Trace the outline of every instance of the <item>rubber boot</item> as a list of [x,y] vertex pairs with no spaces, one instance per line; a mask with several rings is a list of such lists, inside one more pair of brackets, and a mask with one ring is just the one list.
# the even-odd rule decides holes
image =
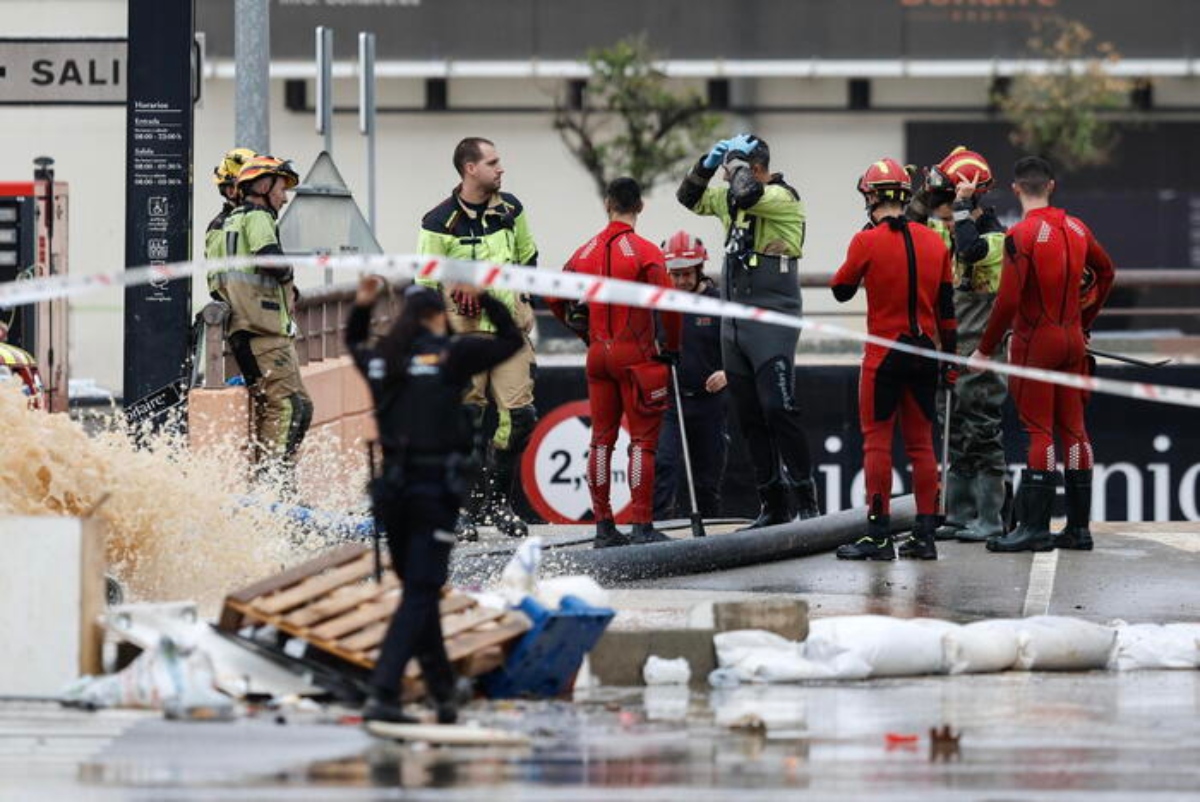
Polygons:
[[933,560],[938,559],[936,543],[936,532],[940,516],[918,514],[916,518],[915,526],[910,537],[898,547],[899,557],[910,559]]
[[655,543],[670,542],[671,538],[659,531],[655,530],[652,523],[634,523],[628,540],[633,544],[640,545]]
[[457,540],[461,542],[477,542],[479,538],[478,528],[474,520],[467,509],[460,509],[455,524],[455,535]]
[[799,481],[792,489],[792,497],[795,514],[794,520],[805,520],[818,517],[822,514],[818,502],[815,482],[811,477]]
[[975,478],[975,497],[977,516],[968,523],[966,527],[958,532],[957,539],[963,542],[985,542],[992,537],[997,537],[1006,533],[1002,514],[1006,493],[1005,483],[1003,474],[991,473],[980,473]]
[[494,470],[490,478],[487,508],[488,512],[487,517],[492,525],[496,526],[500,533],[508,537],[523,538],[528,535],[528,526],[511,507],[511,497],[515,464],[519,455],[506,451],[497,451],[494,458]]
[[613,520],[597,520],[596,525],[596,534],[592,546],[597,549],[630,545],[630,538],[618,530]]
[[853,543],[840,546],[836,552],[837,559],[854,560],[890,561],[895,559],[895,552],[890,532],[890,515],[873,515],[868,518],[867,531],[866,535]]
[[1092,494],[1092,469],[1086,470],[1065,470],[1065,486],[1067,517],[1067,524],[1064,530],[1054,535],[1052,541],[1055,548],[1090,551],[1094,545],[1089,528]]
[[993,537],[987,541],[987,549],[994,552],[1049,551],[1054,548],[1049,528],[1052,507],[1055,495],[1055,473],[1051,471],[1038,471],[1027,469],[1022,472],[1022,481],[1014,504],[1018,523],[1014,530],[1006,534]]
[[977,514],[975,491],[975,476],[951,470],[947,474],[946,501],[946,521],[936,530],[936,540],[951,540],[956,538],[959,534]]
[[737,531],[745,531],[770,526],[788,523],[792,520],[787,499],[787,489],[781,484],[773,484],[759,488],[760,502],[760,512],[757,518],[748,526]]
[[458,709],[456,685],[454,678],[450,676],[436,681],[431,679],[427,681],[427,691],[432,702],[438,724],[456,724],[458,719]]

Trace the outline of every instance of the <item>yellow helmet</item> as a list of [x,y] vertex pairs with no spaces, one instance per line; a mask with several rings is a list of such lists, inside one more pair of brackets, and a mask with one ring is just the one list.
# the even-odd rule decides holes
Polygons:
[[235,148],[227,151],[220,163],[214,170],[213,183],[222,188],[234,185],[238,174],[244,164],[257,156],[254,150],[246,148]]
[[244,193],[244,186],[264,176],[278,176],[285,181],[287,189],[293,189],[299,182],[299,176],[290,161],[285,161],[272,156],[258,155],[244,163],[237,175],[235,183],[239,191]]

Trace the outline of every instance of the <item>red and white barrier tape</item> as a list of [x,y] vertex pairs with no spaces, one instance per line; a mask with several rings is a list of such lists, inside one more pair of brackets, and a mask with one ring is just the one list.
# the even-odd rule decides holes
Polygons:
[[355,273],[371,272],[399,278],[424,278],[551,297],[628,305],[660,310],[734,318],[805,330],[821,335],[842,337],[965,366],[982,366],[999,373],[1128,398],[1200,408],[1200,389],[1077,375],[989,361],[980,365],[968,358],[910,346],[836,325],[651,285],[574,273],[416,255],[354,255],[306,257],[247,257],[208,262],[199,261],[142,267],[101,274],[57,276],[0,284],[0,307],[10,307],[54,299],[77,297],[105,289],[137,286],[193,277],[197,273],[255,265],[264,266],[290,265],[297,270],[316,269]]

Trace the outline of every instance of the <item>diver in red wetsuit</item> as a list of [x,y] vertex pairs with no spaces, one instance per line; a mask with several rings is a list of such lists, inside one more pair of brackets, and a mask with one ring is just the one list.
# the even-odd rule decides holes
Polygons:
[[[859,181],[858,188],[865,198],[872,225],[854,236],[845,261],[830,283],[837,301],[848,302],[864,284],[867,294],[867,327],[871,335],[922,348],[955,353],[956,337],[950,256],[940,236],[927,226],[908,222],[903,210],[912,195],[911,178],[902,166],[890,158],[873,163]],[[894,560],[888,507],[892,484],[892,439],[897,417],[912,469],[917,510],[916,526],[910,539],[899,547],[901,557],[937,559],[935,532],[937,527],[938,469],[933,448],[933,429],[939,362],[869,342],[865,347],[859,383],[860,420],[864,441],[864,472],[869,507],[866,536],[837,550],[838,559]],[[947,362],[943,380],[952,383],[955,375]]]
[[[1113,284],[1114,264],[1084,223],[1049,204],[1055,185],[1051,165],[1041,158],[1027,157],[1015,163],[1013,188],[1021,203],[1025,218],[1008,231],[999,293],[975,358],[989,358],[1010,326],[1013,332],[1008,361],[1014,365],[1083,374],[1087,372],[1086,337]],[[1012,376],[1008,387],[1030,439],[1027,468],[1023,473],[1015,505],[1019,526],[1010,533],[988,539],[987,546],[990,551],[1044,551],[1056,548],[1092,549],[1089,522],[1093,453],[1084,422],[1085,391]],[[1064,449],[1068,522],[1065,532],[1051,536],[1049,525],[1056,481],[1056,435]],[[1084,312],[1081,303],[1081,286],[1085,272],[1089,270],[1095,283],[1095,299]]]
[[[669,404],[670,365],[677,364],[681,338],[681,315],[670,312],[659,312],[665,331],[665,348],[660,352],[656,342],[655,313],[648,309],[592,302],[585,307],[554,299],[547,299],[554,314],[588,343],[586,370],[592,417],[592,431],[587,473],[596,525],[595,548],[666,541],[667,537],[653,529],[653,501],[656,446],[663,415]],[[610,220],[608,226],[574,253],[564,270],[672,288],[660,248],[634,233],[635,222],[643,207],[640,185],[631,178],[617,178],[607,187],[605,203]],[[632,533],[628,537],[616,529],[610,502],[610,465],[622,415],[626,416],[631,438],[628,473],[631,492]]]

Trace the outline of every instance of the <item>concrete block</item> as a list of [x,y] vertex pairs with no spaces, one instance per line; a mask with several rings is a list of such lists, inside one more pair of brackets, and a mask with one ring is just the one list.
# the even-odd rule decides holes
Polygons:
[[100,674],[102,634],[98,622],[105,606],[105,534],[101,522],[69,517],[0,517],[0,540],[5,556],[0,563],[0,641],[6,652],[0,663],[0,694],[58,696],[66,685],[84,673]]
[[304,385],[314,405],[312,422],[314,426],[326,422],[339,420],[344,415],[343,396],[343,366],[330,362],[323,362],[308,364],[302,368],[302,377]]
[[713,605],[714,627],[719,632],[749,629],[757,629],[769,631],[793,641],[804,641],[808,633],[808,603],[801,599],[767,598],[762,600],[717,602]]
[[642,670],[647,658],[651,655],[666,659],[685,658],[689,661],[693,686],[705,684],[708,674],[717,666],[713,643],[714,629],[670,629],[632,631],[608,630],[589,655],[590,671],[602,684],[612,686],[643,686]]
[[343,366],[342,371],[344,390],[343,402],[344,406],[344,411],[347,416],[358,413],[372,411],[374,405],[369,386],[349,357],[343,357],[338,360]]

